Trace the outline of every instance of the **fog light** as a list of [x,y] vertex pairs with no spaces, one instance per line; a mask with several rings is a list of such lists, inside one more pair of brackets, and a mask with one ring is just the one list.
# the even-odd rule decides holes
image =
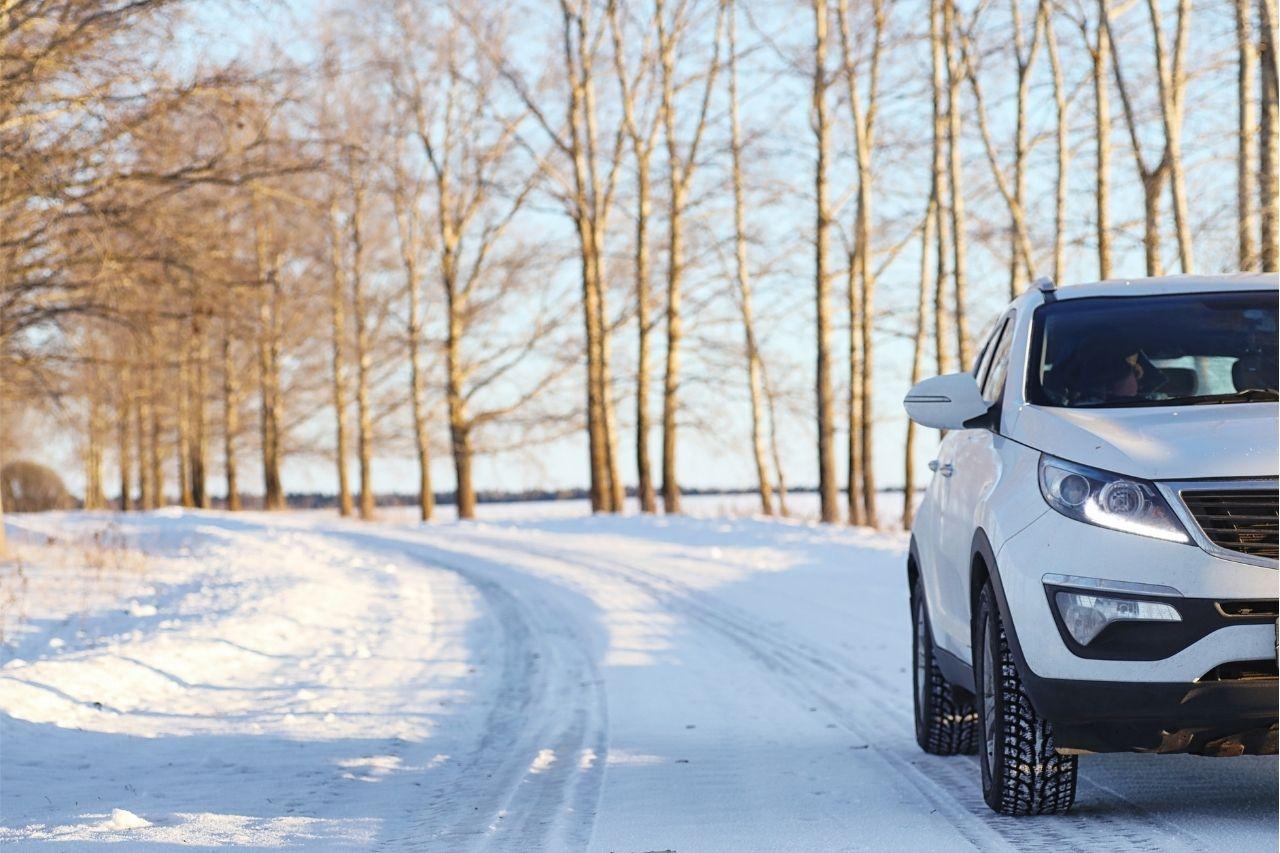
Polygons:
[[1087,645],[1105,628],[1111,623],[1124,621],[1144,621],[1175,622],[1182,621],[1179,612],[1170,605],[1156,602],[1108,597],[1085,593],[1058,591],[1055,597],[1058,608],[1069,633],[1080,645]]

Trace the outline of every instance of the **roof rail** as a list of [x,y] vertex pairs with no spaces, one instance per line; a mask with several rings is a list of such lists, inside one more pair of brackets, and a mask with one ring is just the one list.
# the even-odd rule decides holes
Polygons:
[[1053,279],[1048,276],[1040,276],[1032,283],[1032,287],[1042,293],[1046,303],[1055,301],[1056,296],[1056,285]]

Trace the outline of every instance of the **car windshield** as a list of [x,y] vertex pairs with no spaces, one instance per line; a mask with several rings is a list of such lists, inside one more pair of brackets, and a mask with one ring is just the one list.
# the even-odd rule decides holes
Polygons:
[[1277,295],[1270,290],[1133,297],[1106,297],[1059,300],[1037,308],[1033,329],[1028,399],[1035,404],[1071,408],[1151,406],[1277,401]]

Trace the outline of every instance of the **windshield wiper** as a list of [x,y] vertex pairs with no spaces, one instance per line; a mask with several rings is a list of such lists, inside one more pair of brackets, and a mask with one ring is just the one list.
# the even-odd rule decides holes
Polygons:
[[1184,404],[1189,405],[1248,402],[1273,402],[1280,401],[1280,394],[1274,389],[1250,388],[1232,393],[1211,395],[1169,398],[1163,402],[1167,404],[1180,405]]
[[1077,408],[1118,408],[1242,403],[1257,402],[1280,402],[1280,394],[1275,389],[1249,388],[1237,392],[1209,395],[1193,395],[1165,398],[1147,398],[1122,401],[1118,400],[1088,403],[1077,406]]

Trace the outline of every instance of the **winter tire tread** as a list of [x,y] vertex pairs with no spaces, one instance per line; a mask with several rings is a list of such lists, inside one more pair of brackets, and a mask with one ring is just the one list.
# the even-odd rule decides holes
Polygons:
[[[989,623],[994,623],[998,673],[995,681],[997,725],[992,766],[988,766],[985,751],[982,757],[984,797],[991,808],[1001,814],[1014,816],[1064,814],[1073,806],[1076,788],[1077,756],[1057,753],[1051,724],[1038,716],[1025,691],[989,585],[983,592],[978,630],[985,633]],[[987,727],[992,721],[983,720],[978,736],[985,739]],[[990,637],[982,637],[982,643],[990,642]]]
[[943,756],[975,753],[977,746],[977,710],[973,703],[960,699],[945,678],[934,653],[931,635],[927,625],[927,610],[920,599],[922,595],[917,585],[912,591],[913,645],[913,679],[917,677],[914,646],[919,640],[916,621],[923,617],[926,621],[924,633],[927,681],[922,702],[919,692],[914,692],[916,735],[919,746],[927,753]]

